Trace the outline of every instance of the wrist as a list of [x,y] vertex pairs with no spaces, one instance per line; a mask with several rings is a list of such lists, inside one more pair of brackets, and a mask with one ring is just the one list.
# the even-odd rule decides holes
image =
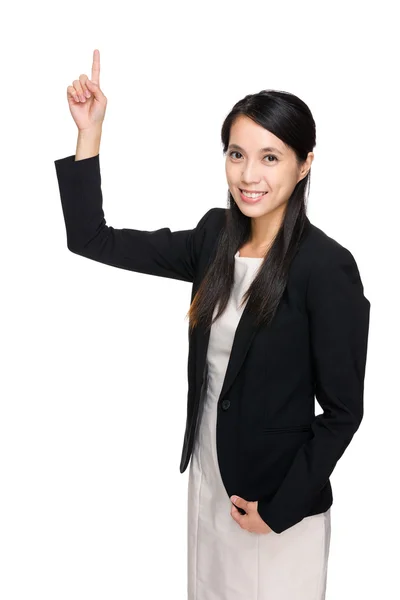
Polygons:
[[93,157],[99,154],[100,148],[101,134],[102,132],[101,127],[92,128],[83,130],[79,130],[76,151],[75,157],[75,161]]
[[78,133],[78,142],[80,141],[87,142],[87,143],[94,142],[92,143],[98,142],[100,143],[102,133],[102,129],[101,126],[99,127],[94,127],[86,129],[79,130]]

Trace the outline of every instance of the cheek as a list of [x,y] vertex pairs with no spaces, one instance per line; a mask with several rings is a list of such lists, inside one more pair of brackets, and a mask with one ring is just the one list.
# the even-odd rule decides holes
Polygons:
[[235,175],[234,171],[231,167],[227,166],[226,165],[225,171],[227,180],[230,185],[234,185],[235,179]]
[[272,177],[268,179],[269,188],[273,193],[274,197],[279,201],[290,196],[291,192],[293,188],[291,185],[291,180],[279,177]]

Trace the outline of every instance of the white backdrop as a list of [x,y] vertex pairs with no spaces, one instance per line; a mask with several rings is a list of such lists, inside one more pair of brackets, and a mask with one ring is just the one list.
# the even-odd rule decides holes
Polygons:
[[208,2],[97,3],[73,0],[63,6],[42,2],[8,5],[2,24],[1,228],[0,243],[2,263],[0,451],[0,600],[85,600],[186,598],[186,508],[188,471],[179,473],[186,414],[187,321],[191,284],[148,276],[97,263],[68,252],[54,160],[76,153],[77,130],[67,107],[66,88],[83,73],[90,75],[94,47],[101,51],[100,85],[108,99],[100,155],[105,216],[109,225],[151,230],[166,226],[174,230],[192,228],[210,207],[226,207],[227,193],[220,130],[225,116],[242,96],[268,88],[290,91],[307,102],[318,126],[308,211],[309,220],[349,249],[356,259],[371,307],[364,420],[331,477],[334,497],[327,600],[397,596],[398,512],[399,337],[397,207],[399,201],[398,36],[393,3],[337,2]]

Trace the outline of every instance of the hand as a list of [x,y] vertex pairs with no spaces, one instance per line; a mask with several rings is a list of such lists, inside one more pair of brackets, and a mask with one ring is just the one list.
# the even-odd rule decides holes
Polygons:
[[93,53],[93,59],[91,77],[91,81],[86,74],[80,75],[79,80],[74,80],[72,86],[68,86],[67,91],[67,98],[69,105],[70,111],[79,131],[101,128],[105,115],[107,103],[107,99],[99,87],[100,67],[100,55],[99,50],[95,49]]
[[[261,517],[258,511],[258,501],[247,501],[237,496],[231,496],[232,506],[231,511],[231,515],[235,521],[239,524],[241,528],[253,533],[269,534],[272,530]],[[242,515],[236,507],[236,506],[245,510],[247,514]]]

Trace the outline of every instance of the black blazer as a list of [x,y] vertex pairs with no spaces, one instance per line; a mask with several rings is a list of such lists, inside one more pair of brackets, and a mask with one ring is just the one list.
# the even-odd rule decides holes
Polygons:
[[[334,501],[329,477],[359,426],[363,416],[363,393],[369,323],[370,303],[365,296],[357,265],[351,252],[307,220],[306,233],[291,265],[286,290],[272,323],[268,326],[257,327],[246,306],[239,321],[217,408],[217,447],[220,472],[228,497],[235,493],[249,501],[258,501],[259,514],[274,532],[280,533],[308,516],[326,511]],[[72,155],[55,162],[69,250],[82,256],[123,269],[190,282],[192,286],[192,300],[215,253],[218,234],[224,226],[227,208],[211,208],[193,229],[172,232],[167,227],[152,231],[117,229],[106,225],[103,212],[99,155],[78,161]],[[207,382],[206,358],[209,334],[201,326],[189,334],[187,417],[180,468],[183,474],[191,458],[199,408]],[[324,411],[315,416],[315,397]]]

